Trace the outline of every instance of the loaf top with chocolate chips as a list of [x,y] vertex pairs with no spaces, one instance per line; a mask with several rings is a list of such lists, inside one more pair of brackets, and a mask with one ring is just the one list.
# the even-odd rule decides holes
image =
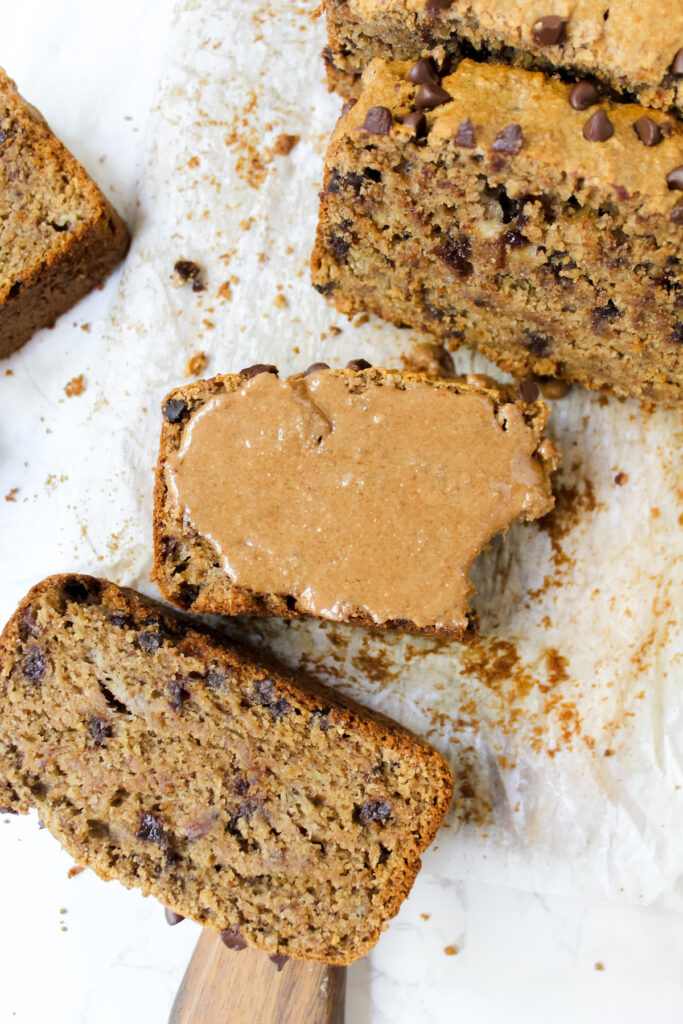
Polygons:
[[[501,182],[512,197],[550,193],[568,202],[574,197],[577,206],[607,199],[631,218],[630,229],[642,233],[657,232],[658,241],[678,247],[683,219],[683,124],[668,115],[631,104],[615,104],[603,99],[577,110],[594,97],[581,95],[581,87],[546,78],[543,74],[501,65],[483,65],[464,59],[452,74],[439,78],[430,59],[413,62],[387,62],[377,57],[363,75],[363,90],[357,103],[347,108],[337,124],[328,155],[328,190],[340,151],[349,144],[367,148],[369,163],[381,164],[383,151],[395,151],[396,142],[402,146],[401,161],[388,160],[387,172],[409,167],[412,153],[416,160],[443,159],[444,152],[473,160],[490,180]],[[423,114],[425,124],[400,123],[414,113]]]
[[30,590],[0,637],[0,795],[11,811],[32,807],[78,863],[157,897],[175,913],[219,930],[235,949],[249,943],[275,955],[345,964],[367,952],[409,891],[420,864],[419,855],[429,845],[449,805],[453,782],[449,767],[436,751],[390,720],[328,690],[127,589],[89,576],[52,576]]
[[657,108],[680,107],[683,101],[683,5],[677,0],[568,0],[549,0],[545,4],[534,0],[470,0],[465,6],[454,0],[343,0],[327,0],[328,9],[340,9],[334,16],[356,22],[389,25],[394,21],[411,27],[416,48],[443,43],[447,47],[451,36],[460,36],[496,59],[506,56],[554,69],[566,69],[603,78],[619,91],[638,92],[640,102]]

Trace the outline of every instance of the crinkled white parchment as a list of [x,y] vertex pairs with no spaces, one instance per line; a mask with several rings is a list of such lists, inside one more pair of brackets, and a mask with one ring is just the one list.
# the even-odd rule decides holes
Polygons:
[[[389,714],[431,739],[451,760],[457,777],[456,802],[426,868],[439,877],[480,879],[548,892],[585,892],[683,907],[683,585],[681,413],[643,410],[638,403],[607,399],[576,389],[554,405],[550,431],[564,454],[558,511],[545,526],[516,527],[484,553],[474,569],[482,639],[471,648],[312,623],[241,622],[229,628]],[[178,6],[157,110],[152,116],[134,240],[110,321],[93,323],[88,344],[52,345],[44,332],[14,357],[0,434],[3,479],[19,489],[3,510],[0,591],[4,616],[32,584],[52,570],[75,569],[97,573],[153,593],[148,577],[151,565],[151,492],[163,395],[183,380],[189,357],[206,352],[208,375],[270,361],[287,374],[322,359],[336,366],[361,355],[376,364],[398,366],[417,336],[373,319],[356,327],[342,318],[311,288],[307,266],[313,240],[326,141],[341,103],[326,91],[319,57],[325,28],[311,1],[195,0]],[[180,258],[196,260],[203,268],[205,292],[173,287],[172,267]],[[456,355],[457,370],[498,372],[466,349]],[[88,391],[78,399],[63,399],[64,380],[85,371]],[[301,136],[290,155],[275,155],[271,149],[281,132]],[[88,320],[88,299],[73,317]]]

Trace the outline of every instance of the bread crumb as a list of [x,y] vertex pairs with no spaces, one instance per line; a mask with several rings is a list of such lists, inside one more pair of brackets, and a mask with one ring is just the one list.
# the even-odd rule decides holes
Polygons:
[[17,487],[13,487],[5,496],[5,501],[10,502],[16,502],[16,495],[20,489]]
[[240,222],[239,226],[242,231],[249,231],[253,222],[254,222],[254,218],[250,216],[248,219],[244,219]]
[[197,376],[202,374],[208,363],[208,357],[204,351],[197,351],[188,361],[185,368],[185,377]]
[[453,945],[449,945],[444,948],[444,953],[449,956],[453,956],[458,954],[458,948]]
[[86,390],[86,385],[84,381],[84,375],[81,374],[71,379],[64,387],[65,394],[69,397],[81,396]]
[[232,295],[232,290],[230,281],[225,281],[220,286],[218,290],[218,297],[226,301],[231,301],[233,296]]
[[300,136],[296,134],[281,133],[275,140],[273,147],[273,154],[280,156],[284,156],[288,155],[300,140]]
[[420,917],[426,921],[429,920],[429,919],[431,915],[428,913],[421,913]]
[[604,971],[604,964],[599,961],[594,963],[594,969],[597,971]]
[[288,305],[286,297],[282,293],[278,293],[275,297],[273,301],[273,305],[279,308],[283,308]]
[[263,263],[267,261],[267,256],[262,251],[258,256],[258,261],[259,263]]
[[195,168],[199,166],[199,159],[197,156],[193,156],[188,162],[187,166],[190,168]]
[[73,878],[77,876],[85,870],[85,867],[80,865],[75,865],[68,870],[67,876],[69,879]]
[[13,376],[13,371],[12,369],[8,369],[5,371],[5,375],[8,376]]

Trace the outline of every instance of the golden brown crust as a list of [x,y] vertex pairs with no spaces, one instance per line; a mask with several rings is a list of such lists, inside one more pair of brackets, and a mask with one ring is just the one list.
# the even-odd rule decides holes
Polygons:
[[18,348],[39,328],[53,325],[56,318],[103,281],[124,255],[129,241],[125,223],[78,162],[55,137],[40,114],[22,99],[11,79],[0,68],[0,246],[4,252],[0,276],[0,359]]
[[[180,446],[183,428],[182,422],[171,423],[163,417],[154,492],[154,561],[152,576],[164,597],[178,607],[198,613],[232,615],[273,616],[285,619],[306,619],[312,616],[298,609],[293,595],[255,593],[233,583],[217,562],[216,552],[210,542],[191,531],[184,522],[182,509],[178,508],[169,494],[165,476],[166,459]],[[542,453],[537,450],[536,459],[543,469],[546,493],[550,495],[550,471],[557,465],[557,454],[547,440],[543,440],[543,428],[550,412],[542,400],[524,403],[515,389],[495,382],[490,378],[475,376],[453,379],[435,379],[426,374],[372,367],[364,370],[327,370],[347,379],[353,389],[360,390],[374,384],[387,384],[404,387],[418,382],[457,393],[476,392],[490,399],[496,407],[508,403],[517,403],[523,408],[526,421],[533,429],[538,446],[544,445]],[[170,392],[162,403],[181,402],[185,405],[184,420],[214,395],[237,389],[244,381],[240,374],[227,374],[189,384]],[[419,627],[408,620],[394,620],[384,623],[382,627],[410,633],[447,637],[466,643],[476,632],[476,620],[471,614],[468,628],[463,631],[448,631],[440,626]],[[377,624],[368,613],[360,613],[343,620],[351,624],[377,629]],[[178,562],[189,561],[186,569],[178,570]]]
[[[345,965],[368,951],[380,936],[381,922],[393,916],[410,890],[420,866],[419,854],[431,843],[450,803],[454,777],[442,756],[403,727],[300,675],[295,674],[130,590],[87,576],[59,575],[42,581],[24,598],[0,637],[0,689],[4,695],[0,719],[0,772],[22,808],[34,805],[47,825],[77,862],[92,867],[101,877],[140,887],[183,915],[213,928],[238,927],[250,943],[269,952],[287,952],[295,957]],[[78,679],[78,699],[87,686],[75,660],[68,661],[69,630],[61,626],[62,646],[47,639],[45,607],[60,621],[79,617],[79,607],[63,596],[77,588],[88,593],[75,601],[101,605],[107,616],[122,615],[128,632],[149,626],[151,615],[172,656],[225,673],[242,690],[265,679],[277,696],[276,708],[285,707],[294,724],[323,714],[329,759],[350,736],[354,746],[345,757],[381,756],[405,773],[417,771],[430,782],[432,805],[415,812],[414,826],[401,840],[400,859],[392,858],[392,876],[378,883],[380,918],[370,934],[354,933],[335,949],[335,938],[323,934],[298,941],[284,926],[280,937],[235,915],[229,881],[222,892],[219,878],[208,890],[190,886],[193,861],[179,850],[170,872],[147,867],[144,856],[124,828],[118,810],[103,819],[97,802],[113,770],[101,766],[93,787],[80,796],[85,805],[73,812],[73,792],[57,794],[62,774],[51,767],[50,743],[44,738],[55,725],[32,724],[40,699],[26,674],[26,652],[40,644],[46,672],[37,691],[45,689],[53,662],[60,665],[60,679]],[[183,707],[200,708],[210,727],[207,736],[220,737],[221,719],[206,701],[206,685],[191,677],[184,681]],[[184,773],[173,786],[173,805],[183,805],[185,782],[204,772],[203,741],[185,754]],[[153,695],[135,709],[160,740],[170,734],[163,708]],[[60,751],[68,750],[75,780],[84,755],[78,734],[63,726],[65,737],[56,741]],[[107,685],[116,692],[116,671],[103,654]],[[100,723],[100,734],[107,737],[101,750],[116,742],[116,729]],[[39,762],[43,775],[31,773],[26,766],[42,741]],[[150,741],[143,738],[129,742],[131,773],[136,749],[147,749]],[[71,693],[68,685],[63,691],[64,722],[72,718]],[[140,682],[127,693],[139,702],[150,686]],[[196,716],[190,728],[199,739],[204,735],[206,722]],[[82,833],[84,817],[101,819],[93,833]],[[226,736],[236,735],[237,722],[225,715]],[[155,754],[151,753],[145,778],[154,779]],[[257,751],[257,727],[246,724]],[[159,668],[157,687],[162,690],[168,682]],[[288,777],[300,789],[296,764]],[[176,738],[183,738],[183,721],[177,717]],[[55,712],[59,737],[63,712]],[[244,718],[252,713],[242,697]],[[121,635],[121,623],[107,627]],[[21,735],[17,734],[17,714],[22,721]]]

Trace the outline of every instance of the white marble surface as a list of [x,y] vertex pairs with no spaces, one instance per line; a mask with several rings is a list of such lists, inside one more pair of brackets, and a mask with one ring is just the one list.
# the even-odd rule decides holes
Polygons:
[[[451,1021],[465,1015],[496,1024],[540,1021],[641,1022],[653,1019],[669,1024],[683,1020],[683,917],[671,912],[561,896],[549,897],[476,883],[444,882],[442,870],[429,871],[439,858],[430,853],[412,895],[371,956],[349,970],[348,1024],[408,1024]],[[0,1022],[98,1024],[125,1021],[164,1022],[198,931],[191,923],[168,929],[159,906],[114,884],[103,885],[89,871],[68,879],[71,862],[34,818],[0,820],[0,904],[4,913],[0,953]],[[174,13],[171,0],[122,0],[107,6],[81,0],[30,0],[21,4],[3,5],[0,61],[133,223],[146,145],[146,116],[156,102],[156,86]],[[81,372],[104,358],[97,333],[118,297],[119,278],[30,344],[59,353],[40,379],[31,379],[34,388],[58,403],[68,377],[66,360]],[[74,511],[48,502],[48,494],[27,507],[35,541],[50,564],[52,516],[68,517]],[[0,434],[2,447],[51,427],[31,421],[28,412]],[[21,579],[21,562],[9,551],[13,534],[3,527],[0,507],[0,540],[5,564],[13,564],[16,597],[34,578]],[[49,444],[60,445],[60,439],[47,437],[43,449],[46,476],[49,471]],[[30,378],[30,360],[23,355],[16,365]],[[0,478],[0,496],[8,492],[16,480]],[[457,947],[457,955],[446,955],[445,947]]]

